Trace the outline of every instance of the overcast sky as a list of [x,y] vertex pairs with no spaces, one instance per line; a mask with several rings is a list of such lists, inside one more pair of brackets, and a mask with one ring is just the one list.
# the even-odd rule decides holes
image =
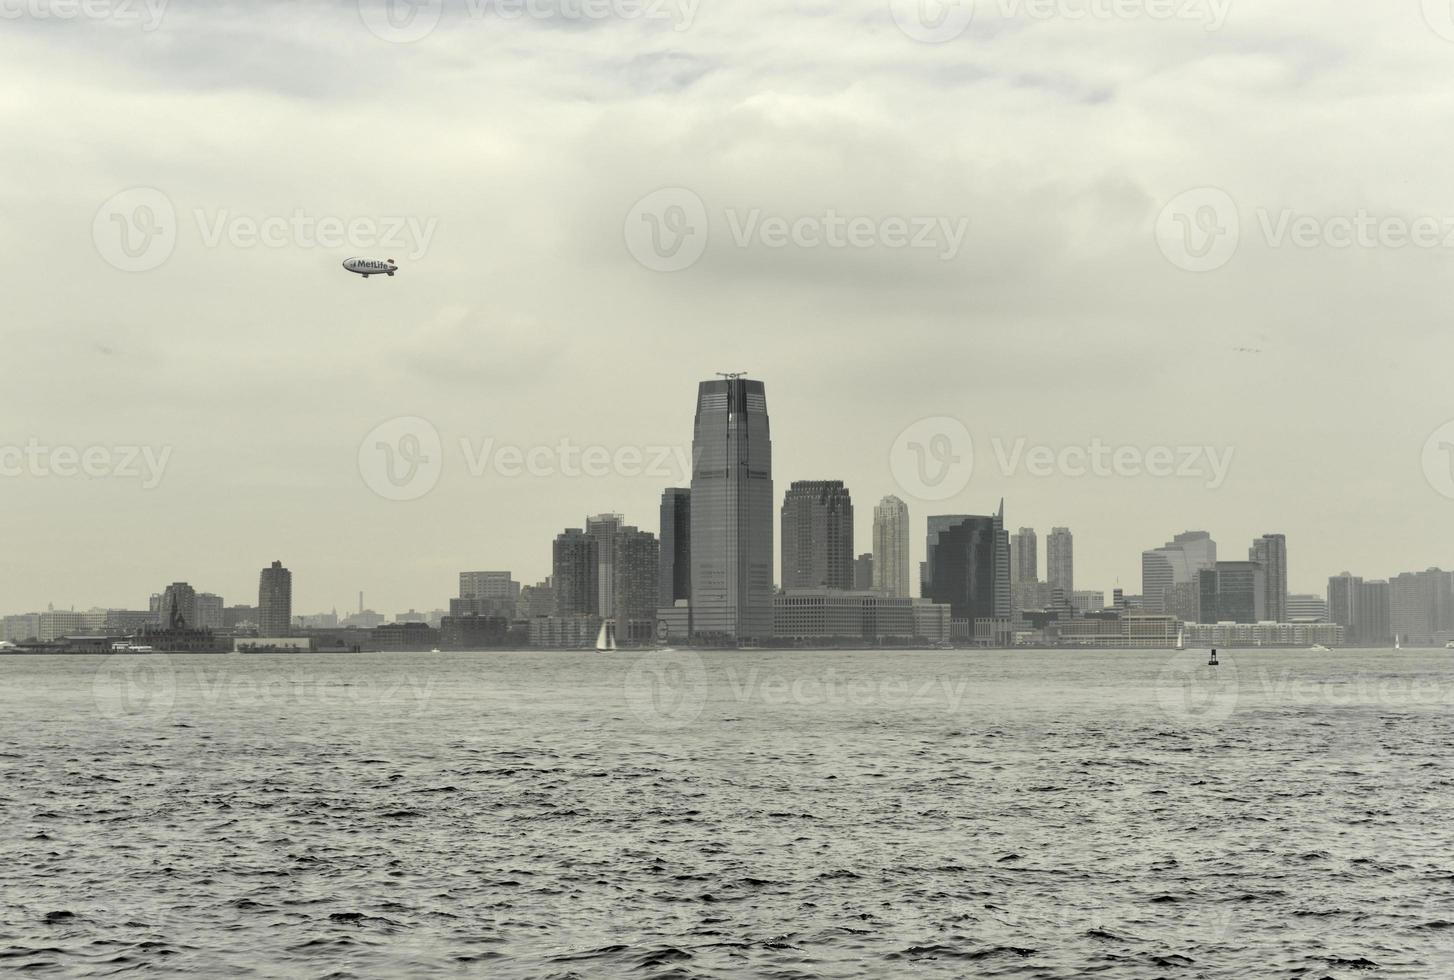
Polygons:
[[[1371,578],[1453,561],[1454,475],[1440,429],[1454,418],[1448,284],[1454,267],[1454,40],[1448,4],[1211,3],[1207,0],[985,0],[922,20],[914,3],[814,0],[582,7],[553,1],[511,18],[455,0],[389,21],[382,2],[95,4],[100,16],[59,19],[48,0],[0,0],[0,242],[6,255],[0,441],[0,612],[99,605],[137,608],[173,579],[252,604],[261,567],[279,558],[294,571],[296,613],[367,604],[386,613],[446,605],[460,570],[507,568],[528,584],[548,574],[552,535],[604,510],[655,531],[661,487],[688,479],[655,448],[689,446],[696,383],[720,371],[746,371],[767,384],[778,498],[793,479],[845,479],[857,504],[859,550],[869,550],[873,503],[894,492],[910,505],[917,563],[929,513],[990,513],[1003,495],[1009,525],[1075,530],[1077,587],[1140,591],[1140,553],[1189,528],[1210,530],[1225,558],[1241,558],[1254,535],[1286,533],[1293,590],[1319,592],[1343,568]],[[397,259],[398,277],[359,279],[339,267],[351,255]],[[574,454],[612,457],[593,477]],[[1122,455],[1097,476],[1094,447]]]

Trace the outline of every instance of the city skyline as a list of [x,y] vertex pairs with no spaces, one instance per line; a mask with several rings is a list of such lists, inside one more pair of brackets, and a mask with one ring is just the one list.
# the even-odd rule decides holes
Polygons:
[[[1299,541],[1294,560],[1289,563],[1286,558],[1287,550],[1286,540],[1288,536],[1283,534],[1259,537],[1247,536],[1253,542],[1252,549],[1260,547],[1273,548],[1268,554],[1281,556],[1274,573],[1288,580],[1283,595],[1295,593],[1319,593],[1319,582],[1324,583],[1336,573],[1331,571],[1324,574],[1306,569],[1303,557],[1305,550],[1317,552],[1311,545],[1305,549],[1303,542]],[[111,602],[88,599],[73,599],[68,603],[63,599],[50,598],[42,602],[29,605],[12,603],[0,607],[0,611],[7,613],[32,612],[52,606],[58,609],[91,608],[136,609],[136,600]],[[1012,516],[1022,531],[1029,531],[1040,539],[1039,548],[1043,550],[1043,563],[1037,556],[1036,563],[1043,569],[1039,578],[1049,583],[1051,572],[1050,550],[1060,527],[1046,524],[1023,524],[1023,516],[1014,511],[1011,500]],[[1144,594],[1147,556],[1162,549],[1141,552],[1140,576],[1124,578],[1118,575],[1112,582],[1092,582],[1090,587],[1108,595],[1117,587],[1129,594]],[[484,559],[487,564],[508,565],[513,568],[526,567],[533,571],[519,573],[523,581],[541,580],[551,573],[551,562],[534,557],[523,563],[510,561],[496,556],[488,556]],[[1084,570],[1085,565],[1101,567],[1124,560],[1124,555],[1118,559],[1111,559],[1102,554],[1087,555],[1083,549],[1077,546],[1072,566],[1075,570],[1073,582],[1080,587],[1089,576]],[[416,594],[412,601],[381,602],[376,599],[370,604],[381,609],[401,609],[432,608],[440,592]],[[854,515],[851,529],[855,540],[873,542],[873,509],[861,508]],[[917,569],[926,558],[920,543],[923,539],[921,535],[910,532],[909,539],[911,569]],[[916,506],[910,507],[910,512],[921,514],[946,511],[945,502],[928,502],[909,496],[908,500]],[[296,608],[318,611],[329,608],[349,607],[347,601],[319,601],[310,599],[301,603],[293,602]],[[1073,536],[1104,540],[1105,530],[1093,526],[1086,528],[1069,528]],[[773,583],[781,587],[780,563],[782,559],[782,542],[778,540],[774,542]],[[1421,567],[1416,563],[1405,563],[1394,570],[1381,572],[1381,577],[1386,579]],[[689,487],[657,487],[655,492],[659,509],[661,495],[677,491],[689,498]],[[609,581],[597,581],[597,588],[603,592],[597,604],[607,599],[611,586]],[[223,571],[219,570],[214,576],[190,576],[182,581],[208,580],[225,574],[232,575],[235,571]],[[619,521],[626,520],[622,513],[602,512],[601,517]],[[848,495],[856,492],[852,484],[839,479]],[[917,592],[918,574],[912,571],[910,578],[914,591]],[[1335,561],[1330,568],[1346,568],[1353,563]],[[1015,554],[1017,534],[1011,536],[1011,560]],[[452,566],[460,564],[452,555],[441,559]],[[1113,545],[1112,550],[1118,554],[1129,550],[1123,545]],[[240,588],[219,591],[222,595],[242,593]],[[1429,568],[1441,567],[1443,563],[1436,561],[1422,567]],[[656,528],[655,519],[645,523],[648,530]],[[775,510],[786,500],[780,496],[774,503]],[[1270,595],[1266,600],[1270,608],[1276,608]],[[959,500],[971,491],[967,490],[952,499]],[[361,590],[351,587],[346,595],[355,594]],[[452,570],[441,574],[451,577],[458,573]],[[896,493],[885,496],[894,496],[905,492],[894,486]],[[375,590],[366,588],[362,590],[376,596]],[[815,482],[794,480],[793,484]],[[115,594],[120,589],[112,589],[110,594]],[[426,510],[427,503],[418,506]],[[1082,587],[1070,591],[1085,591]],[[0,594],[0,602],[6,597]]]

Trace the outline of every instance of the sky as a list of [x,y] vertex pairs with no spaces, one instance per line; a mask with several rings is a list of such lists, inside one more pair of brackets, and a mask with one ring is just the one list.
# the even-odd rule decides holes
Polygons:
[[[1008,526],[1038,528],[1075,531],[1077,588],[1140,590],[1140,553],[1187,529],[1208,529],[1231,560],[1261,533],[1286,533],[1292,590],[1319,592],[1341,570],[1373,578],[1454,562],[1454,412],[1448,284],[1453,266],[1454,12],[1436,0],[1367,5],[1191,0],[794,0],[510,0],[250,2],[0,1],[0,237],[8,274],[0,326],[0,609],[135,607],[176,579],[251,605],[261,569],[277,558],[294,571],[295,613],[368,605],[385,613],[446,606],[462,569],[510,569],[527,584],[548,574],[552,536],[604,511],[654,531],[661,488],[685,483],[696,385],[720,372],[743,372],[766,383],[778,497],[794,479],[844,479],[855,497],[859,551],[869,550],[873,504],[889,493],[908,502],[917,563],[927,515],[992,512],[1003,496]],[[396,260],[398,276],[363,279],[340,268],[351,255]]]

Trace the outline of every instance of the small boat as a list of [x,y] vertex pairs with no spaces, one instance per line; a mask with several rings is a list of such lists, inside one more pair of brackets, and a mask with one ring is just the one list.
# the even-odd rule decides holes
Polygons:
[[616,625],[614,620],[608,619],[603,621],[596,643],[596,651],[601,652],[611,652],[617,650],[615,631]]
[[1179,628],[1175,646],[1175,650],[1180,651],[1185,650],[1184,637],[1184,630]]
[[438,654],[442,651],[438,648],[432,648],[430,652],[433,654]]
[[1315,644],[1308,649],[1313,652],[1331,652],[1329,648],[1321,644]]
[[1220,666],[1216,649],[1211,649],[1210,658],[1208,662],[1208,666]]

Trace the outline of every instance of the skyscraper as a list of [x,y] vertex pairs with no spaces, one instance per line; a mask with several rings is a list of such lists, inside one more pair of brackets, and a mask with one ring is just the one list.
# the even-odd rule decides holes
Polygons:
[[291,572],[282,566],[281,561],[274,561],[269,568],[263,569],[260,576],[259,597],[259,636],[263,638],[282,638],[290,635],[292,622],[292,585]]
[[1047,563],[1047,582],[1053,590],[1060,589],[1067,598],[1073,594],[1074,573],[1073,536],[1068,527],[1054,527],[1047,539],[1046,547]]
[[1197,582],[1200,571],[1215,568],[1217,560],[1217,547],[1207,531],[1188,531],[1177,535],[1163,546],[1142,553],[1142,594],[1145,611],[1155,613],[1169,613],[1174,611],[1167,599],[1178,586],[1186,586]]
[[842,481],[795,481],[785,495],[781,511],[782,533],[782,567],[780,584],[783,589],[803,589],[824,588],[847,591],[854,588],[854,519],[851,495]]
[[873,537],[873,559],[874,591],[887,597],[907,598],[912,596],[909,550],[909,513],[906,504],[897,496],[889,495],[882,498],[874,512]]
[[1218,561],[1212,569],[1203,569],[1198,574],[1200,619],[1202,623],[1228,622],[1250,624],[1265,621],[1266,571],[1261,563],[1252,561],[1238,562]]
[[699,384],[693,442],[694,464],[691,491],[691,592],[693,627],[696,634],[730,640],[770,638],[773,628],[773,493],[770,430],[763,382],[732,376]]
[[618,623],[617,638],[636,643],[649,641],[655,635],[656,613],[660,591],[660,548],[656,535],[626,525],[617,531],[614,552],[614,615]]
[[1389,580],[1392,633],[1406,645],[1427,646],[1434,642],[1434,634],[1454,630],[1454,584],[1449,573],[1435,567],[1422,572],[1400,574]]
[[597,597],[596,610],[604,619],[616,616],[616,582],[615,577],[617,536],[624,523],[623,514],[605,513],[587,518],[585,531],[588,536],[595,540],[597,551]]
[[659,546],[660,554],[658,606],[670,607],[678,600],[689,600],[691,595],[690,536],[691,525],[690,488],[668,488],[663,492],[661,501]]
[[564,617],[595,615],[598,611],[598,551],[596,539],[578,528],[568,528],[554,539],[552,554],[552,580],[556,593],[557,616]]
[[1284,534],[1268,534],[1254,540],[1249,550],[1249,560],[1261,563],[1266,569],[1264,602],[1266,619],[1279,623],[1288,621],[1288,584],[1286,538]]
[[1328,615],[1330,622],[1343,626],[1350,638],[1355,635],[1356,625],[1359,619],[1358,612],[1359,589],[1363,581],[1361,577],[1353,576],[1346,571],[1340,575],[1329,577],[1327,591]]
[[1038,582],[1038,538],[1034,528],[1022,527],[1011,538],[1011,582]]
[[[950,606],[952,619],[971,623],[975,620],[996,617],[1000,602],[997,595],[997,543],[998,519],[990,516],[954,515],[936,515],[929,518],[929,532],[926,547],[927,560],[923,586],[924,596],[938,603]],[[1008,607],[1009,599],[1006,594],[1002,603]]]

